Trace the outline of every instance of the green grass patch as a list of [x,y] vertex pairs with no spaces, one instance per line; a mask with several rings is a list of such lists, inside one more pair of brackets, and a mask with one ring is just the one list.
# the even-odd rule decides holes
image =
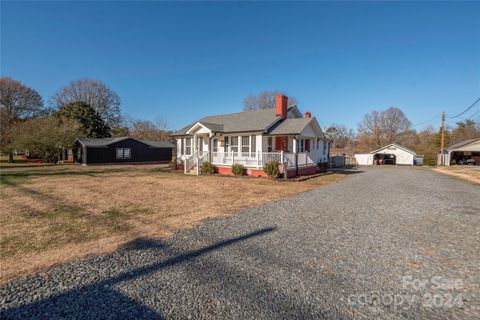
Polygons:
[[128,215],[124,213],[117,209],[112,209],[103,212],[106,216],[107,217],[111,220],[117,220],[121,218],[123,218],[127,216]]

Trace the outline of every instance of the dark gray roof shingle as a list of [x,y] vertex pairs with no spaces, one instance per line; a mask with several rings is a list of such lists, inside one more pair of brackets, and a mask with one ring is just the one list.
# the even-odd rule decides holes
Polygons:
[[480,141],[480,138],[473,138],[475,139],[470,139],[454,144],[447,148],[447,150],[450,150],[462,147],[477,141]]
[[312,120],[312,118],[293,118],[291,119],[287,119],[283,121],[272,129],[272,130],[268,133],[273,135],[292,134],[301,134],[303,130],[307,127]]
[[207,116],[173,133],[172,135],[184,135],[195,123],[199,122],[215,132],[236,132],[259,131],[264,131],[282,118],[276,115],[275,109],[266,109],[264,110],[260,110],[211,116]]
[[111,144],[122,141],[128,139],[133,139],[150,146],[156,148],[173,148],[174,146],[172,143],[165,141],[140,140],[135,138],[129,137],[104,138],[96,138],[83,137],[75,139],[83,145],[87,147],[105,147]]

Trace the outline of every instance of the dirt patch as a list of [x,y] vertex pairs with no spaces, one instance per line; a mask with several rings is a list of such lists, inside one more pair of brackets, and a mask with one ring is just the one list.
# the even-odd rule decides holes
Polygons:
[[169,237],[176,231],[194,226],[207,218],[231,214],[243,208],[257,206],[265,202],[285,197],[339,180],[346,175],[335,173],[300,182],[287,182],[253,178],[235,178],[216,176],[187,176],[176,173],[133,168],[128,170],[105,172],[79,171],[45,174],[22,172],[17,175],[9,173],[2,177],[0,213],[1,232],[0,251],[2,261],[0,282],[27,273],[59,263],[89,255],[106,253],[129,241],[139,237]]
[[480,166],[469,166],[465,165],[463,166],[458,166],[440,167],[436,167],[432,170],[439,172],[465,180],[478,184],[480,184]]

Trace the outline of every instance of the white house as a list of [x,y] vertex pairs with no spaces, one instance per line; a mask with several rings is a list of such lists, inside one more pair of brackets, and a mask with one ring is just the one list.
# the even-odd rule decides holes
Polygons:
[[396,165],[419,165],[423,164],[423,156],[419,156],[413,151],[397,144],[390,144],[381,148],[374,150],[369,153],[363,154],[355,154],[356,161],[360,165],[389,164]]
[[172,134],[177,142],[177,164],[184,167],[185,173],[193,171],[198,174],[201,163],[205,161],[211,162],[215,166],[216,172],[224,174],[231,174],[231,165],[236,164],[241,164],[245,166],[248,175],[259,176],[265,176],[263,165],[269,161],[276,160],[282,164],[288,176],[312,174],[316,172],[317,165],[328,161],[328,143],[316,119],[307,111],[303,116],[297,107],[287,107],[288,99],[285,95],[276,96],[276,108],[220,115],[208,116],[192,123]]
[[[454,164],[475,164],[480,165],[480,137],[475,139],[471,139],[460,142],[453,145],[444,150],[444,160],[443,164],[447,166]],[[438,155],[438,164],[441,164],[441,155]]]

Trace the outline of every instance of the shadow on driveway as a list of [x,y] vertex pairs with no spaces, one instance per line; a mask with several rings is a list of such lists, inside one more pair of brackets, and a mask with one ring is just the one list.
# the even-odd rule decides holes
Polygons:
[[[119,319],[160,319],[165,318],[162,314],[149,308],[141,303],[130,298],[115,290],[114,285],[143,276],[147,276],[157,271],[183,263],[191,261],[203,255],[251,238],[261,236],[276,230],[276,227],[268,227],[237,237],[217,242],[204,248],[177,255],[162,261],[121,273],[113,277],[85,286],[76,288],[69,291],[21,306],[9,308],[4,305],[0,313],[0,319],[66,319],[102,319],[106,318]],[[162,241],[147,239],[137,239],[124,246],[123,250],[138,250],[151,249],[166,250],[165,245]],[[11,298],[7,297],[2,300],[8,304]]]

